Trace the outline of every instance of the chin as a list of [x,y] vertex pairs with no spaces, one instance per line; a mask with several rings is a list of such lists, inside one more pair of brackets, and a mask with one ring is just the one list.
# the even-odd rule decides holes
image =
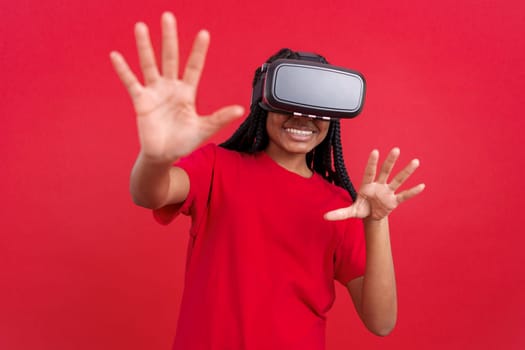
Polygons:
[[297,146],[299,145],[293,145],[288,147],[287,146],[286,151],[287,151],[294,154],[306,154],[313,150],[314,147],[303,145]]

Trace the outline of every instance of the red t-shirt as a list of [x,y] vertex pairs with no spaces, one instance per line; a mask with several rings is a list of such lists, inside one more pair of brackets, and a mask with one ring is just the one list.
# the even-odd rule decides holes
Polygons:
[[253,155],[230,151],[209,143],[176,164],[189,174],[191,189],[183,205],[169,206],[153,212],[159,222],[167,224],[180,212],[192,217],[184,290],[173,350],[268,350],[272,349],[303,350],[320,350],[325,348],[325,314],[331,307],[335,299],[334,279],[344,284],[364,273],[365,259],[364,231],[362,221],[354,219],[332,222],[323,219],[323,214],[330,210],[350,205],[351,199],[345,190],[329,183],[316,173],[310,178],[304,178],[281,167],[263,152]]

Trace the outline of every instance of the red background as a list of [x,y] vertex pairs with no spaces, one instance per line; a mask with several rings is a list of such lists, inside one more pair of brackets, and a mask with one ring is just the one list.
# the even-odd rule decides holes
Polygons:
[[[333,63],[362,71],[368,80],[368,93],[364,112],[357,119],[343,122],[344,148],[348,170],[358,184],[369,151],[377,146],[384,155],[392,146],[400,146],[404,163],[413,157],[421,158],[421,167],[409,184],[427,183],[425,193],[402,206],[391,215],[393,247],[398,279],[400,311],[397,329],[385,339],[368,334],[358,320],[344,289],[338,287],[338,300],[329,315],[327,349],[525,349],[525,304],[522,299],[525,285],[523,244],[524,148],[522,144],[525,65],[525,4],[521,1],[385,1],[267,1],[263,2],[176,0],[125,1],[117,0],[72,2],[21,0],[0,3],[1,126],[0,143],[2,166],[0,173],[0,349],[170,349],[182,287],[188,221],[184,217],[166,228],[154,223],[149,212],[133,205],[128,194],[128,176],[138,148],[133,111],[128,96],[113,72],[107,55],[112,49],[121,50],[137,68],[132,25],[140,19],[150,24],[155,43],[159,43],[159,20],[162,10],[172,10],[178,17],[183,61],[197,29],[208,28],[213,38],[199,93],[199,110],[205,113],[230,102],[248,105],[253,70],[268,56],[283,46],[323,53]],[[233,125],[214,139],[220,142],[238,126]]]

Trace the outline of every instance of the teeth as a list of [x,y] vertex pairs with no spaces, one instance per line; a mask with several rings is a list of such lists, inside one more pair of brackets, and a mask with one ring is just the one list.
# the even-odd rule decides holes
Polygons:
[[286,128],[285,130],[290,133],[300,135],[309,135],[313,134],[313,131],[307,130],[302,130],[291,128]]

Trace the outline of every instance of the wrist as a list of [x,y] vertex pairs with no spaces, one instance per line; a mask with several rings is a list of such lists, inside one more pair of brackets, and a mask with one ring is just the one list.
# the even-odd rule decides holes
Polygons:
[[175,156],[170,157],[166,156],[161,156],[148,154],[142,150],[141,150],[138,155],[138,159],[141,163],[149,166],[162,167],[170,167],[181,157]]
[[378,219],[371,216],[369,216],[365,218],[364,217],[363,221],[365,225],[383,225],[386,223],[388,223],[388,216],[383,217]]
[[366,235],[378,235],[382,233],[380,232],[384,232],[388,233],[389,231],[389,225],[388,216],[380,219],[376,219],[369,217],[363,219],[363,221]]

